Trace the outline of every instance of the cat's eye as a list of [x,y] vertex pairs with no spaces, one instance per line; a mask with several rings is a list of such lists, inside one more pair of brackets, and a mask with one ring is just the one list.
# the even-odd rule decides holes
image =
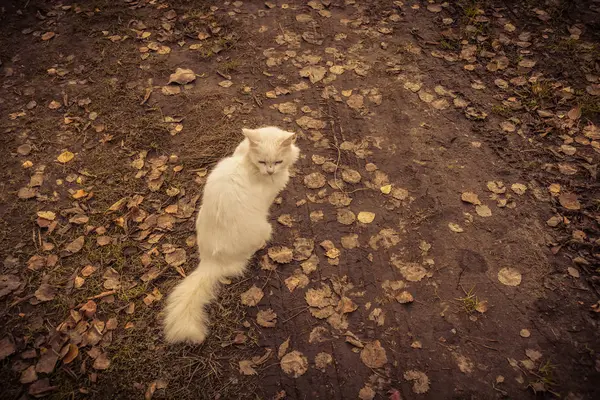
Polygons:
[[284,161],[281,160],[279,161],[275,161],[275,164],[280,164]]
[[260,164],[266,164],[266,161],[259,161]]

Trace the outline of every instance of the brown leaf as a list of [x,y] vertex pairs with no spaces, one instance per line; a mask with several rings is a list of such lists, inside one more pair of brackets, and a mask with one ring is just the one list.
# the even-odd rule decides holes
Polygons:
[[33,382],[37,380],[38,376],[35,370],[35,366],[31,365],[33,366],[30,366],[21,373],[20,382],[20,383],[24,384],[28,384]]
[[196,78],[196,76],[192,69],[187,69],[177,68],[175,73],[171,74],[169,78],[168,84],[175,83],[182,85],[184,85],[194,81]]
[[333,359],[331,355],[329,353],[323,352],[319,352],[315,357],[315,367],[323,372],[324,372],[328,365],[332,363]]
[[68,364],[72,362],[77,356],[79,354],[79,350],[77,346],[72,343],[68,345],[68,351],[63,358],[62,361],[64,364]]
[[579,210],[581,209],[581,205],[579,201],[578,200],[576,195],[572,193],[562,193],[559,197],[559,199],[560,205],[569,210]]
[[304,183],[308,188],[313,189],[317,189],[323,187],[326,183],[326,179],[324,175],[318,172],[314,172],[310,174],[309,174],[304,177]]
[[50,285],[46,283],[42,283],[35,293],[35,296],[38,300],[43,302],[52,300],[56,297],[56,292],[55,288]]
[[412,388],[413,392],[417,394],[421,394],[426,393],[429,389],[430,384],[429,383],[429,378],[422,372],[414,370],[409,370],[404,373],[404,379],[414,382]]
[[107,353],[101,353],[94,361],[92,367],[97,370],[104,370],[108,369],[110,365],[110,361],[108,358]]
[[151,400],[156,390],[164,389],[168,386],[168,382],[162,379],[159,379],[154,381],[150,383],[146,391],[144,396],[145,400]]
[[302,288],[306,287],[309,283],[309,278],[305,275],[301,269],[296,269],[293,274],[293,275],[285,279],[285,283],[291,293],[297,288]]
[[259,373],[253,368],[254,364],[252,360],[242,360],[240,361],[239,362],[239,372],[244,375],[256,375]]
[[286,354],[282,357],[280,362],[281,368],[285,373],[294,377],[297,378],[302,375],[307,371],[308,367],[308,360],[300,351],[295,350],[291,352]]
[[287,264],[293,260],[293,252],[290,248],[283,246],[277,246],[268,248],[268,254],[271,259],[276,262],[280,264]]
[[479,199],[477,194],[470,192],[463,192],[461,195],[461,201],[476,205],[480,205],[482,203]]
[[1,340],[0,341],[0,361],[5,359],[7,357],[15,353],[16,349],[16,347],[14,343],[10,338],[6,337]]
[[500,282],[505,285],[510,286],[516,286],[520,285],[522,278],[521,274],[518,270],[509,267],[505,267],[500,270],[497,275]]
[[376,340],[369,343],[361,350],[360,355],[361,360],[367,367],[372,368],[381,368],[388,362],[386,352],[379,341],[380,340]]
[[47,41],[55,37],[55,32],[49,31],[41,35],[40,37],[43,41]]
[[372,400],[375,398],[376,394],[375,390],[370,386],[367,384],[359,390],[358,397],[361,400]]
[[257,316],[257,322],[259,326],[272,328],[270,327],[275,327],[277,320],[277,315],[273,310],[269,308],[270,309],[258,311]]
[[96,312],[97,308],[97,307],[96,303],[92,300],[88,300],[88,302],[83,305],[80,309],[80,310],[84,312],[84,315],[88,318],[92,318]]
[[396,300],[400,303],[402,304],[411,303],[414,301],[412,294],[407,291],[404,291],[396,295]]
[[56,364],[58,360],[58,354],[51,349],[43,349],[42,354],[35,368],[36,372],[49,374],[53,372]]
[[110,236],[102,235],[103,236],[98,236],[96,240],[98,245],[101,246],[105,246],[111,243],[112,240]]
[[37,189],[29,187],[24,187],[20,189],[19,190],[17,194],[20,199],[27,200],[25,199],[30,199],[36,196],[38,192]]
[[0,275],[0,299],[7,295],[11,293],[20,287],[21,283],[17,275],[7,274],[9,275]]
[[81,275],[84,277],[88,277],[94,273],[97,269],[98,268],[91,265],[86,265],[81,271]]
[[29,387],[28,392],[31,395],[35,397],[41,397],[49,392],[54,391],[58,386],[50,386],[49,378],[44,378],[35,382]]
[[74,240],[65,247],[65,250],[71,254],[74,254],[78,252],[83,248],[85,241],[85,240],[84,236],[80,236]]
[[582,114],[582,111],[580,106],[577,106],[573,108],[567,113],[567,115],[571,120],[576,120],[580,118]]
[[259,288],[254,285],[245,292],[241,294],[241,304],[248,306],[256,306],[260,302],[264,295],[264,292]]
[[165,255],[165,261],[170,265],[174,267],[177,267],[182,265],[186,262],[187,258],[186,252],[184,248],[179,248],[174,251]]
[[298,261],[302,261],[306,260],[310,258],[314,249],[314,240],[306,238],[296,238],[294,241],[294,260]]
[[290,343],[290,337],[289,337],[279,346],[278,351],[278,359],[281,359],[286,353],[289,347]]

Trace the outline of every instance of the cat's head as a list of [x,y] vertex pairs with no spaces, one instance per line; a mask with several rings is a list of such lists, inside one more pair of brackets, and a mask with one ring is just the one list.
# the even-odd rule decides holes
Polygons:
[[273,175],[285,170],[297,161],[299,154],[299,149],[295,146],[296,134],[282,130],[276,127],[266,127],[255,129],[243,129],[243,133],[249,143],[249,148],[247,156],[251,162],[258,170],[263,175]]

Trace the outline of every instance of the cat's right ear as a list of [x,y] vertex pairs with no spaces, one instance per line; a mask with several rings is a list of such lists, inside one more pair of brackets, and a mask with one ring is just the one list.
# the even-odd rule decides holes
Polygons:
[[260,141],[259,131],[250,129],[243,128],[242,131],[243,135],[248,139],[251,146],[254,147],[258,146],[258,144]]

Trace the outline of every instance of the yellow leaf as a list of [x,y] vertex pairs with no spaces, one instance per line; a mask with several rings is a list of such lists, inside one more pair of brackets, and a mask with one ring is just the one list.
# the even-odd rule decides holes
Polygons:
[[64,164],[72,160],[73,160],[74,156],[73,152],[67,151],[66,150],[57,157],[57,161]]
[[372,223],[375,217],[375,213],[363,211],[361,213],[360,211],[357,217],[357,219],[362,223],[367,224]]
[[87,196],[88,194],[85,190],[81,189],[80,189],[73,193],[72,196],[75,199],[79,199]]
[[380,189],[383,194],[389,194],[391,192],[392,186],[393,185],[387,184],[389,185],[382,186]]
[[48,220],[53,221],[56,217],[55,213],[51,211],[41,211],[37,212],[38,217]]

